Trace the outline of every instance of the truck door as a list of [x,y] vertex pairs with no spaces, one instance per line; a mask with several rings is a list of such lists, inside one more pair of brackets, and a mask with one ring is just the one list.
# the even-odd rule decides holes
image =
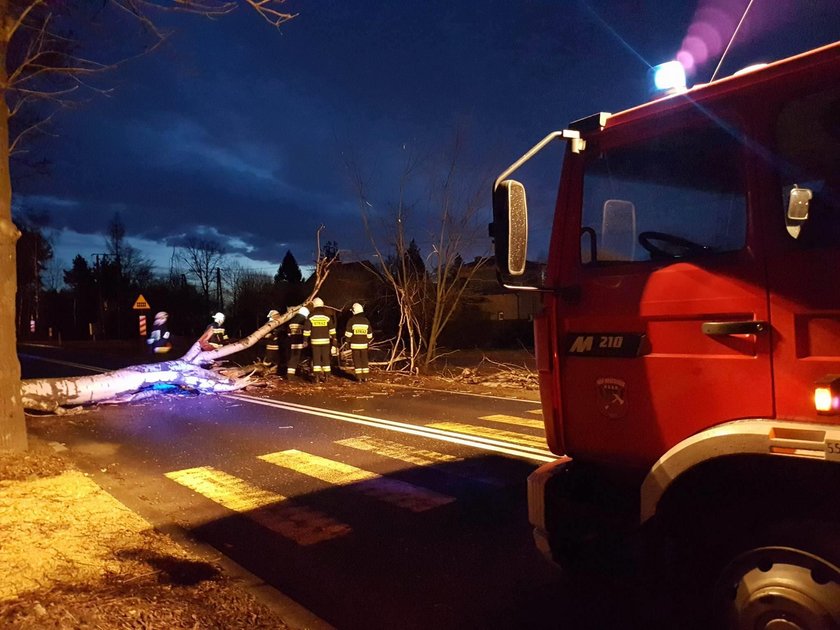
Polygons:
[[[773,159],[767,162],[768,254],[768,279],[770,290],[770,313],[773,333],[774,387],[777,415],[782,418],[837,422],[837,417],[817,416],[813,399],[814,383],[827,375],[840,374],[840,88],[823,73],[811,73],[820,78],[818,87],[791,86],[792,97],[775,110],[775,118],[770,122]],[[791,195],[807,199],[807,217],[793,208],[789,211]]]
[[618,124],[587,143],[582,187],[579,234],[573,229],[565,245],[580,249],[580,263],[563,283],[574,288],[557,302],[558,339],[564,436],[568,454],[628,465],[649,466],[670,446],[706,427],[738,418],[767,417],[773,412],[767,299],[763,259],[749,216],[748,180],[753,176],[745,166],[748,149],[736,127],[717,116],[695,110],[694,118],[658,116],[656,121]]

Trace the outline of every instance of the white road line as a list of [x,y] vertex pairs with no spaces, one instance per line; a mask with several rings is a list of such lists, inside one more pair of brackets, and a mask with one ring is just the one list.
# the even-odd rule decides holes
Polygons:
[[470,436],[443,430],[367,416],[329,410],[310,406],[259,398],[244,394],[222,394],[223,397],[286,410],[368,426],[454,443],[493,452],[497,452],[533,461],[544,462],[554,461],[558,457],[546,449],[518,445],[500,440],[476,436]]
[[518,403],[539,404],[539,401],[525,399],[519,398],[469,392],[458,391],[421,387],[403,384],[382,382],[382,386],[409,389],[439,393],[478,397],[492,399],[509,401]]

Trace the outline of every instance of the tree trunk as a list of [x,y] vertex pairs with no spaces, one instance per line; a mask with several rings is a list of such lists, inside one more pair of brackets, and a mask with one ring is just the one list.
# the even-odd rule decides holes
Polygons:
[[248,379],[230,379],[182,360],[133,366],[101,374],[83,377],[32,379],[23,381],[20,386],[22,404],[27,409],[60,413],[63,407],[108,402],[129,402],[138,394],[145,394],[147,390],[159,385],[167,385],[199,393],[214,393],[234,391],[249,384]]
[[[0,100],[0,451],[8,450],[21,451],[27,448],[26,427],[20,397],[20,367],[16,353],[16,339],[14,306],[16,302],[16,271],[15,254],[16,242],[20,234],[11,219],[11,186],[9,168],[9,137],[8,132],[9,112],[5,97]],[[6,55],[9,33],[9,21],[8,0],[0,0],[0,87],[5,88],[7,84]]]

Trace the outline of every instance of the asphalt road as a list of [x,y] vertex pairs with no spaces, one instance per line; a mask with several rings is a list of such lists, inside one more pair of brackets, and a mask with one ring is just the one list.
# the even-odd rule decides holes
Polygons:
[[[43,439],[65,444],[75,462],[116,498],[156,524],[177,524],[199,540],[208,543],[333,626],[343,629],[414,628],[625,628],[634,626],[631,590],[606,579],[588,588],[569,580],[535,551],[527,518],[525,478],[536,466],[552,457],[545,449],[536,402],[371,385],[360,395],[348,382],[335,381],[294,395],[280,388],[249,394],[217,396],[167,395],[129,405],[102,406],[80,416],[30,418],[30,429]],[[54,353],[48,349],[20,348],[23,377],[91,374],[87,366],[119,367],[120,359]]]

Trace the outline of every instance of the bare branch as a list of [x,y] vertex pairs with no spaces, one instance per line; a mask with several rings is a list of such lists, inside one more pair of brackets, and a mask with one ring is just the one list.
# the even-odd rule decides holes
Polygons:
[[271,4],[284,4],[286,0],[246,0],[263,18],[275,27],[279,27],[284,23],[298,16],[298,14],[285,13],[273,8]]

